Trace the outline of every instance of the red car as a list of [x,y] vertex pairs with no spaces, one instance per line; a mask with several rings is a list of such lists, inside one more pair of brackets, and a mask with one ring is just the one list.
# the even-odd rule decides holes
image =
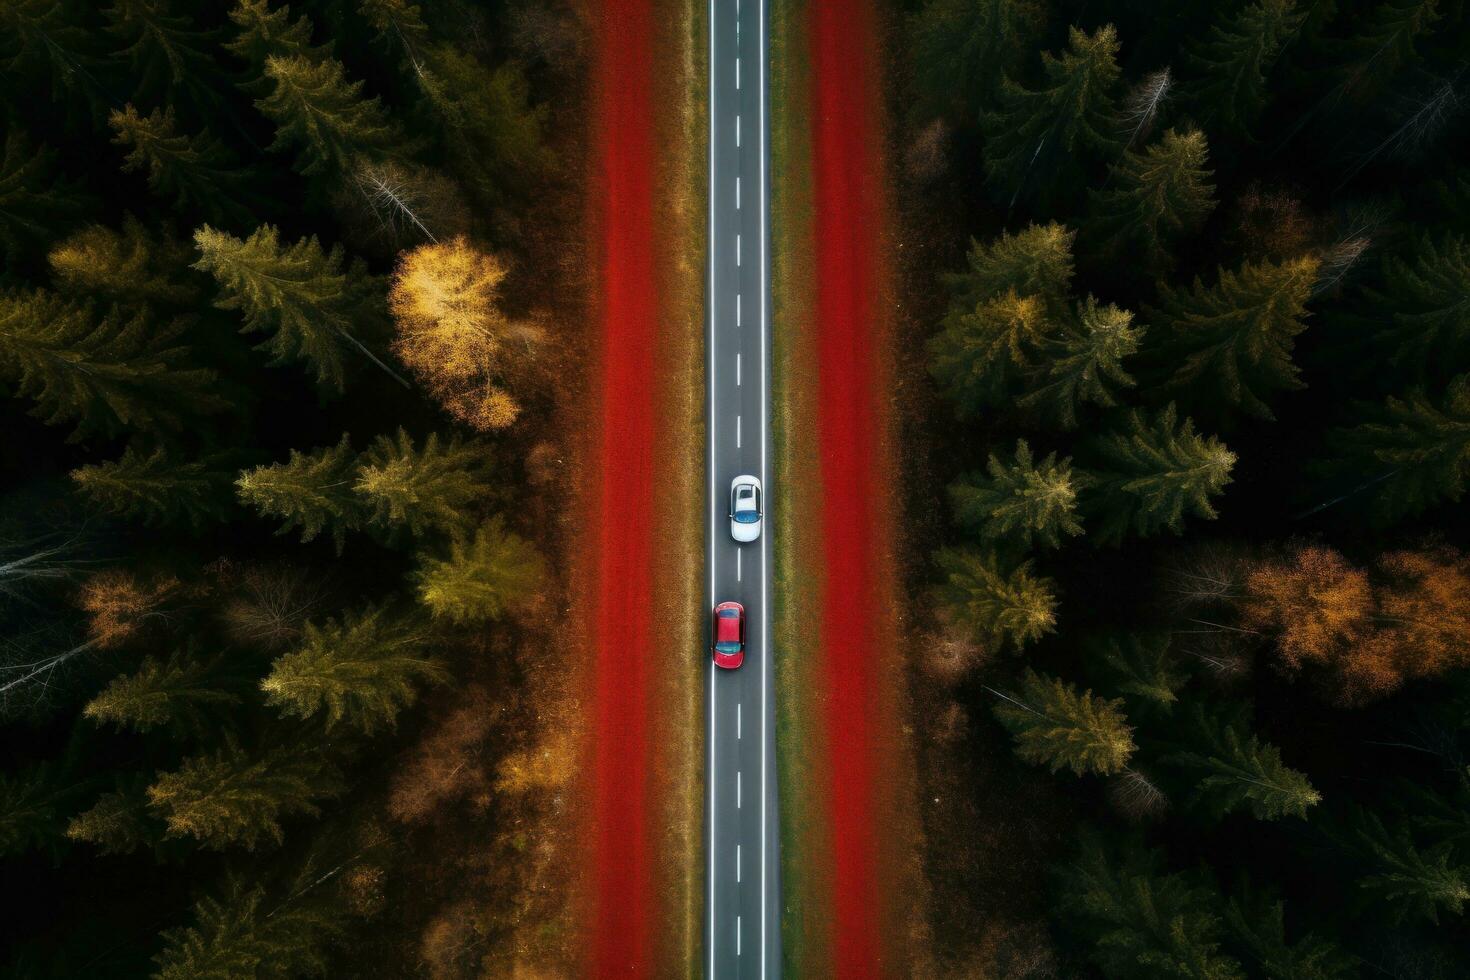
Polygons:
[[744,632],[745,613],[742,605],[733,601],[727,601],[719,604],[714,608],[713,655],[715,666],[727,669],[739,668],[743,662]]

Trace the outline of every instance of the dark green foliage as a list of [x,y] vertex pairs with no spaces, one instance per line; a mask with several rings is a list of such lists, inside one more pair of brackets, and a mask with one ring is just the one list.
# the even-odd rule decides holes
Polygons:
[[191,137],[177,132],[172,109],[156,110],[146,117],[139,114],[131,104],[110,113],[109,122],[115,134],[114,142],[128,149],[123,168],[125,172],[146,170],[149,187],[161,197],[169,200],[175,208],[200,215],[217,224],[236,227],[253,224],[250,211],[243,205],[254,198],[246,189],[248,174],[237,167],[231,153],[207,131]]
[[472,537],[454,539],[447,554],[423,553],[414,578],[419,599],[435,617],[460,625],[497,619],[534,601],[548,577],[548,565],[532,543],[507,530],[501,517],[496,515],[479,527]]
[[977,120],[982,112],[994,108],[1004,77],[1016,74],[1023,56],[1039,33],[1044,17],[1043,7],[1027,0],[929,0],[912,18],[910,24],[916,87],[923,111]]
[[238,0],[229,14],[230,21],[239,29],[237,35],[222,46],[247,63],[258,74],[263,73],[266,59],[273,56],[287,58],[299,56],[318,59],[326,57],[327,53],[312,46],[312,23],[307,16],[295,16],[289,6],[272,7],[271,0]]
[[1418,58],[1416,48],[1442,18],[1440,0],[1385,0],[1373,8],[1351,36],[1331,40],[1324,47],[1330,67],[1319,69],[1321,80],[1333,87],[1326,100],[1331,104],[1360,105],[1378,96],[1392,78]]
[[1206,40],[1189,48],[1189,65],[1197,78],[1189,87],[1192,105],[1210,127],[1219,127],[1237,135],[1246,135],[1267,102],[1266,79],[1285,46],[1294,39],[1306,15],[1293,0],[1258,0],[1211,29]]
[[1095,487],[1089,493],[1090,506],[1097,514],[1095,537],[1102,543],[1117,544],[1130,534],[1147,537],[1167,529],[1176,534],[1182,533],[1184,516],[1212,519],[1217,516],[1212,500],[1228,483],[1237,457],[1218,439],[1199,435],[1188,417],[1180,421],[1173,404],[1154,414],[1130,409],[1122,427],[1103,435],[1092,444],[1097,463],[1092,473]]
[[179,460],[162,447],[145,454],[130,446],[118,460],[82,466],[69,474],[81,493],[98,508],[115,516],[139,521],[148,525],[187,524],[197,528],[209,522],[223,519],[227,512],[234,474],[214,459]]
[[1305,818],[1309,808],[1320,802],[1321,797],[1304,774],[1285,766],[1276,747],[1262,742],[1249,731],[1249,719],[1240,714],[1226,715],[1210,713],[1196,704],[1191,714],[1190,749],[1169,754],[1166,761],[1188,773],[1195,781],[1196,800],[1215,818],[1245,807],[1256,819],[1273,820],[1286,816]]
[[84,707],[83,714],[98,724],[109,724],[141,732],[167,725],[200,732],[225,709],[241,702],[240,698],[222,685],[220,659],[201,656],[193,648],[173,652],[166,660],[148,657],[136,673],[117,677]]
[[1356,883],[1377,905],[1380,912],[1394,923],[1415,917],[1437,924],[1442,913],[1459,915],[1470,898],[1470,865],[1456,858],[1452,844],[1447,841],[1426,847],[1419,843],[1406,825],[1400,823],[1390,829],[1377,814],[1358,808],[1352,818],[1350,843],[1364,864],[1365,873]]
[[366,734],[394,726],[398,714],[416,701],[420,685],[448,680],[444,665],[425,649],[431,637],[423,624],[412,619],[391,616],[382,609],[370,609],[359,615],[348,615],[340,622],[329,619],[321,627],[308,623],[302,645],[277,659],[261,686],[269,703],[288,715],[306,718],[324,712],[328,731],[342,722]]
[[1447,234],[1437,242],[1427,236],[1421,239],[1409,261],[1394,255],[1384,259],[1381,288],[1364,288],[1362,317],[1378,345],[1391,361],[1420,374],[1442,375],[1446,369],[1470,367],[1470,301],[1470,246],[1461,235]]
[[269,899],[264,887],[247,885],[242,879],[231,875],[220,898],[202,897],[194,907],[194,926],[164,931],[164,948],[156,955],[154,980],[240,980],[247,977],[262,980],[284,980],[328,975],[327,950],[346,935],[344,906],[329,893],[298,887],[283,898]]
[[354,489],[365,502],[370,520],[389,531],[401,527],[418,536],[432,532],[465,533],[472,529],[474,512],[487,490],[488,453],[484,446],[463,442],[457,437],[444,441],[431,432],[420,449],[415,449],[412,438],[401,428],[394,437],[380,436],[362,455]]
[[307,453],[292,450],[288,462],[261,466],[241,473],[236,483],[239,498],[266,516],[282,518],[284,522],[277,533],[284,534],[296,527],[302,528],[302,543],[309,542],[325,531],[330,533],[340,554],[348,531],[358,529],[366,518],[364,504],[354,490],[357,466],[348,435],[336,445]]
[[1197,278],[1189,291],[1161,285],[1159,308],[1146,308],[1144,315],[1166,373],[1162,387],[1194,406],[1232,406],[1256,418],[1274,419],[1267,400],[1274,392],[1304,388],[1292,358],[1295,337],[1305,329],[1306,306],[1316,280],[1320,262],[1314,258],[1302,258],[1279,264],[1271,262],[1248,263],[1235,273],[1220,270],[1218,284],[1208,288]]
[[132,101],[144,104],[166,103],[171,107],[183,101],[201,114],[217,111],[222,99],[216,87],[223,82],[212,48],[218,39],[213,32],[196,29],[187,16],[171,12],[166,0],[114,0],[104,11],[106,30],[114,44],[114,58],[126,64],[126,74],[133,84]]
[[1014,235],[1003,231],[999,237],[987,245],[971,239],[966,270],[942,277],[954,295],[951,309],[965,312],[984,302],[1013,291],[1023,296],[1042,296],[1053,309],[1064,305],[1075,272],[1072,251],[1076,235],[1065,226],[1055,223],[1040,225],[1033,223]]
[[10,857],[38,848],[56,848],[60,842],[62,826],[78,787],[68,772],[56,763],[38,763],[20,772],[0,772],[0,857]]
[[296,150],[296,168],[305,175],[338,174],[347,171],[361,158],[375,158],[397,153],[402,138],[395,124],[386,116],[377,98],[367,99],[361,93],[363,82],[347,82],[342,64],[333,58],[299,55],[267,55],[263,75],[273,83],[270,94],[255,103],[262,113],[278,126],[271,150]]
[[[81,22],[81,4],[66,0],[4,0],[0,5],[0,74],[11,79],[25,78],[37,85],[49,83],[51,101],[57,102],[83,94],[95,104],[97,83],[93,73],[98,67],[91,40]],[[20,101],[21,92],[8,92],[10,85],[0,89],[10,101]]]
[[1122,770],[1135,750],[1131,729],[1122,711],[1122,700],[1106,700],[1048,675],[1039,674],[1028,667],[1017,690],[1001,694],[993,713],[1014,737],[1017,754],[1025,761],[1048,766],[1054,774],[1064,768],[1076,775],[1092,774],[1107,775]]
[[995,650],[1007,645],[1019,650],[1055,629],[1057,603],[1052,580],[1033,574],[1030,561],[1007,568],[994,553],[957,549],[943,549],[935,558],[944,577],[936,595],[949,621],[971,640]]
[[1045,185],[1064,172],[1075,179],[1077,157],[1102,157],[1116,150],[1114,93],[1120,74],[1116,59],[1119,48],[1118,32],[1109,24],[1090,35],[1075,27],[1070,30],[1068,50],[1058,57],[1049,53],[1042,53],[1045,82],[1039,90],[1030,90],[1007,78],[1002,83],[999,108],[983,117],[987,136],[986,169],[989,179],[1014,196],[1030,186]]
[[146,310],[129,313],[117,307],[99,315],[94,306],[71,302],[44,290],[0,296],[0,378],[15,384],[18,393],[37,402],[33,413],[49,424],[75,423],[74,440],[96,433],[112,435],[125,431],[170,432],[182,430],[199,416],[223,411],[228,405],[215,391],[216,375],[210,370],[189,366],[186,349],[178,344],[189,323],[182,318],[161,321]]
[[1109,689],[1126,696],[1130,704],[1164,713],[1171,712],[1188,678],[1178,655],[1171,650],[1171,637],[1165,632],[1121,633],[1088,639],[1085,652],[1090,665],[1094,665],[1098,674],[1109,679]]
[[57,154],[43,146],[34,149],[20,130],[12,128],[7,131],[0,163],[0,243],[7,259],[13,259],[34,245],[48,242],[61,233],[85,208],[87,201],[58,176]]
[[202,293],[199,282],[187,269],[192,256],[188,246],[171,238],[151,235],[135,217],[127,215],[119,232],[101,225],[88,226],[59,243],[48,253],[48,260],[59,289],[69,294],[82,292],[102,301],[137,305],[148,304],[164,307],[186,307],[196,302]]
[[1146,333],[1145,328],[1134,324],[1133,314],[1112,304],[1100,305],[1089,295],[1077,308],[1075,317],[1061,320],[1061,329],[1044,348],[1029,383],[1030,391],[1016,402],[1019,407],[1046,425],[1065,430],[1077,427],[1084,406],[1091,405],[1101,408],[1115,407],[1122,392],[1137,386],[1123,362],[1137,352]]
[[92,807],[74,816],[67,825],[65,834],[68,839],[89,844],[101,855],[123,855],[133,853],[142,847],[154,844],[156,835],[147,813],[147,802],[141,785],[102,794]]
[[1246,975],[1238,962],[1221,951],[1223,936],[1217,896],[1185,875],[1160,872],[1157,853],[1130,842],[1118,853],[1110,853],[1097,837],[1085,837],[1079,858],[1062,870],[1060,899],[1068,928],[1087,938],[1091,944],[1090,956],[1107,977],[1132,978],[1139,976],[1185,978],[1192,980],[1244,980]]
[[1049,316],[1039,296],[1019,296],[1013,291],[978,304],[971,310],[952,310],[943,322],[941,331],[928,342],[929,368],[944,394],[964,416],[979,414],[981,409],[1005,404],[1043,360],[1043,351],[1060,338],[1060,324]]
[[1057,460],[1054,452],[1038,462],[1033,461],[1030,446],[1023,440],[1017,442],[1014,463],[1004,463],[994,455],[990,455],[986,477],[974,474],[949,487],[949,495],[958,523],[977,529],[982,540],[1013,543],[1027,550],[1035,544],[1044,547],[1059,548],[1064,537],[1082,534],[1082,527],[1076,516],[1076,497],[1081,479],[1071,472],[1070,459]]
[[1094,216],[1091,231],[1105,255],[1141,261],[1146,269],[1163,272],[1172,266],[1174,246],[1186,236],[1197,231],[1214,208],[1205,135],[1198,130],[1176,131],[1168,130],[1159,141],[1139,153],[1126,151],[1107,190],[1091,192]]
[[1371,493],[1374,517],[1386,525],[1420,513],[1446,501],[1459,502],[1470,476],[1470,374],[1454,378],[1440,397],[1434,400],[1421,389],[1411,389],[1401,397],[1391,396],[1381,405],[1369,410],[1367,420],[1354,427],[1333,433],[1340,463],[1369,482],[1363,488]]
[[381,280],[369,275],[360,260],[348,261],[340,245],[325,251],[313,235],[292,245],[281,245],[276,227],[262,224],[245,241],[206,225],[194,233],[200,257],[194,268],[212,274],[221,288],[220,309],[241,311],[245,319],[244,332],[268,332],[272,336],[259,346],[274,355],[274,363],[306,360],[323,386],[339,391],[345,386],[347,350],[353,349],[380,364],[353,335],[366,324],[370,328],[382,320],[384,300]]
[[1311,933],[1301,936],[1295,943],[1288,942],[1285,924],[1285,903],[1243,884],[1240,894],[1231,896],[1225,908],[1224,917],[1235,942],[1246,954],[1243,959],[1259,969],[1260,975],[1271,980],[1351,980],[1358,976],[1358,961],[1331,941]]

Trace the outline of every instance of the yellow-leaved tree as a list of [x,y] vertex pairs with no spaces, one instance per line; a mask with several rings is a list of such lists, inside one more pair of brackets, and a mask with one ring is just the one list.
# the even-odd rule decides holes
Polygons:
[[403,254],[393,278],[389,299],[398,334],[393,349],[408,368],[453,417],[481,431],[506,428],[517,419],[523,407],[510,389],[521,379],[545,333],[535,322],[510,319],[500,307],[500,286],[508,271],[502,259],[477,249],[462,235],[448,241],[425,244]]

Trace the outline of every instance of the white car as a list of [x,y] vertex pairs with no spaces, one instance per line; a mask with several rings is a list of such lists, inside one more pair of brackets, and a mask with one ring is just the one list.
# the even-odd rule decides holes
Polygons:
[[761,494],[762,490],[761,483],[756,477],[748,475],[736,476],[731,485],[729,517],[732,537],[738,542],[745,543],[754,542],[760,536],[762,516]]

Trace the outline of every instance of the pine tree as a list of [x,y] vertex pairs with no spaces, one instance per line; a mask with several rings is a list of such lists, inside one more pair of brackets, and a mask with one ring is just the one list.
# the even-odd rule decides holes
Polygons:
[[16,773],[0,772],[0,857],[12,857],[40,848],[56,849],[60,842],[60,827],[78,787],[70,775],[55,763],[43,762]]
[[1074,274],[1072,249],[1077,234],[1063,225],[1054,222],[1043,225],[1032,224],[1014,235],[1003,231],[1000,237],[985,245],[972,238],[967,256],[967,267],[963,272],[947,274],[943,278],[953,295],[951,310],[969,311],[982,302],[997,298],[1011,291],[1023,296],[1042,296],[1054,312],[1064,308]]
[[353,335],[353,330],[382,322],[381,280],[369,275],[360,259],[347,262],[340,245],[326,252],[314,236],[282,247],[276,227],[261,224],[245,241],[205,225],[194,234],[200,257],[194,268],[213,274],[223,293],[216,305],[222,309],[239,309],[245,317],[244,332],[270,331],[271,337],[259,346],[273,355],[276,364],[302,359],[312,366],[321,385],[341,392],[345,381],[345,351],[349,346],[387,370]]
[[376,98],[366,99],[361,96],[362,82],[346,82],[342,63],[329,57],[267,55],[263,76],[274,83],[270,94],[255,104],[278,128],[271,150],[297,149],[296,170],[306,175],[348,172],[359,158],[375,158],[396,153],[401,137]]
[[1209,715],[1197,704],[1190,720],[1195,748],[1170,754],[1165,761],[1197,777],[1196,798],[1215,819],[1246,806],[1257,820],[1275,820],[1288,815],[1305,819],[1308,809],[1320,802],[1321,797],[1304,774],[1285,766],[1276,747],[1259,741],[1249,729],[1249,718],[1242,712]]
[[1305,12],[1298,12],[1294,0],[1258,0],[1221,24],[1211,28],[1207,39],[1190,47],[1189,60],[1200,79],[1190,87],[1191,100],[1204,121],[1235,134],[1245,136],[1267,102],[1266,78],[1285,47],[1296,36],[1306,17]]
[[1351,26],[1360,31],[1348,37],[1328,39],[1324,45],[1322,61],[1328,63],[1318,72],[1324,80],[1335,84],[1323,101],[1334,106],[1344,99],[1361,106],[1373,98],[1402,70],[1419,61],[1418,43],[1433,33],[1434,25],[1442,19],[1438,0],[1385,0],[1365,15],[1352,18]]
[[176,772],[162,773],[147,790],[150,808],[167,824],[167,838],[192,837],[203,847],[219,850],[238,845],[253,851],[264,839],[279,844],[285,839],[280,820],[298,814],[314,816],[319,812],[318,801],[337,795],[341,789],[337,775],[318,749],[300,746],[271,749],[254,758],[231,740],[219,752],[187,758]]
[[1306,306],[1316,280],[1319,263],[1316,258],[1302,258],[1279,264],[1268,261],[1246,264],[1237,272],[1220,271],[1218,284],[1207,289],[1198,278],[1190,291],[1160,285],[1161,307],[1144,311],[1152,336],[1158,339],[1158,357],[1169,365],[1164,387],[1203,406],[1220,404],[1236,407],[1258,419],[1275,419],[1265,399],[1273,392],[1304,388],[1292,358],[1295,337],[1305,329]]
[[72,471],[70,477],[84,496],[93,506],[119,517],[141,521],[147,525],[188,524],[197,529],[210,522],[222,520],[228,512],[232,474],[213,457],[187,461],[176,460],[165,448],[157,448],[147,455],[129,446],[118,460],[85,465]]
[[1389,829],[1377,815],[1362,808],[1355,808],[1351,826],[1351,842],[1370,872],[1358,879],[1358,886],[1379,903],[1380,910],[1391,922],[1398,924],[1410,918],[1424,919],[1437,925],[1442,911],[1459,916],[1470,897],[1470,868],[1456,860],[1452,844],[1448,841],[1423,849],[1405,824]]
[[[39,82],[42,76],[49,77],[52,102],[70,101],[77,94],[84,94],[94,107],[100,100],[94,71],[97,67],[91,34],[80,22],[75,4],[53,0],[5,0],[0,6],[0,74],[10,79],[31,79]],[[16,85],[0,90],[0,97],[10,97],[9,89],[14,87],[17,98],[23,86]]]
[[144,118],[131,104],[109,115],[109,122],[115,133],[114,143],[128,148],[123,168],[124,172],[146,170],[150,190],[171,202],[175,209],[201,214],[210,222],[229,227],[253,226],[255,222],[247,205],[255,201],[247,186],[249,176],[236,166],[236,162],[227,148],[205,130],[195,137],[176,133],[172,108],[154,111]]
[[1087,774],[1108,775],[1123,770],[1136,747],[1120,701],[1103,699],[1050,676],[1026,669],[1018,690],[1004,695],[993,711],[998,719],[1015,738],[1017,755],[1029,763],[1048,766],[1053,774],[1064,768],[1079,776]]
[[166,725],[202,732],[215,712],[240,703],[240,698],[221,685],[219,660],[202,657],[190,649],[174,651],[166,660],[148,656],[135,674],[118,676],[83,708],[83,714],[98,724],[111,723],[121,728],[144,732]]
[[22,131],[12,126],[6,133],[3,154],[0,158],[0,245],[6,258],[13,261],[38,243],[45,243],[65,232],[73,221],[89,206],[89,200],[68,182],[59,178],[55,152],[43,146],[34,149]]
[[1026,0],[931,0],[915,13],[911,22],[911,61],[916,72],[915,85],[921,97],[921,106],[926,113],[947,115],[966,123],[980,118],[981,113],[994,107],[1003,78],[1018,69],[1021,55],[1036,39],[1044,19],[1041,10]]
[[1375,340],[1393,364],[1413,369],[1419,376],[1441,376],[1446,368],[1465,367],[1470,350],[1470,304],[1464,300],[1470,293],[1470,245],[1462,235],[1446,234],[1437,242],[1425,235],[1409,262],[1392,256],[1384,260],[1382,289],[1368,288],[1363,289],[1364,320],[1375,333]]
[[1172,129],[1141,153],[1127,151],[1114,174],[1115,182],[1109,189],[1090,192],[1095,217],[1091,233],[1107,256],[1127,256],[1130,262],[1140,262],[1146,269],[1161,273],[1173,266],[1173,245],[1184,237],[1198,231],[1215,206],[1210,170],[1206,169],[1208,150],[1204,134],[1196,129],[1179,133]]
[[456,437],[442,443],[436,433],[429,434],[421,450],[415,450],[412,438],[401,427],[395,437],[380,436],[362,456],[355,488],[370,510],[369,519],[390,531],[401,526],[416,536],[436,531],[464,534],[470,530],[474,505],[484,500],[487,489],[488,451],[482,446],[463,443]]
[[1225,921],[1236,942],[1246,950],[1262,976],[1271,980],[1352,980],[1357,977],[1357,958],[1345,952],[1333,942],[1311,933],[1302,936],[1294,943],[1288,943],[1286,935],[1284,902],[1243,886],[1239,895],[1230,898],[1225,910]]
[[1065,321],[1060,335],[1046,347],[1031,384],[1033,389],[1017,402],[1021,408],[1046,423],[1064,429],[1074,429],[1079,423],[1079,409],[1086,403],[1109,409],[1117,405],[1117,390],[1133,388],[1137,383],[1123,367],[1123,360],[1136,353],[1146,332],[1144,327],[1133,325],[1133,314],[1112,304],[1099,306],[1093,297],[1089,296],[1077,307],[1076,322]]
[[398,713],[415,702],[421,684],[445,682],[450,676],[439,661],[423,652],[429,637],[423,626],[409,619],[393,619],[383,609],[370,609],[361,614],[327,620],[323,627],[308,623],[302,645],[277,659],[261,686],[269,703],[290,716],[307,718],[324,711],[328,730],[343,722],[367,735],[394,726]]
[[1017,651],[1054,630],[1057,604],[1051,579],[1033,575],[1028,561],[1004,572],[997,555],[968,550],[942,549],[935,559],[946,579],[936,593],[948,616],[976,642],[998,649],[1009,642]]
[[193,927],[168,929],[162,935],[165,947],[153,958],[158,968],[152,980],[286,980],[290,978],[325,976],[328,972],[327,949],[346,938],[345,905],[305,885],[294,890],[284,901],[268,901],[264,887],[246,885],[241,878],[230,876],[220,899],[206,896],[195,903]]
[[147,802],[141,787],[136,790],[126,788],[102,794],[91,808],[74,816],[67,825],[64,835],[70,840],[91,844],[100,855],[124,855],[136,852],[140,847],[153,843],[154,832],[147,822]]
[[1217,516],[1210,499],[1223,491],[1237,457],[1217,438],[1197,435],[1191,419],[1180,420],[1172,403],[1152,416],[1139,409],[1128,410],[1122,429],[1111,431],[1091,444],[1100,465],[1094,473],[1089,509],[1096,514],[1095,538],[1102,543],[1118,544],[1130,533],[1146,538],[1165,529],[1180,534],[1186,514],[1212,520]]
[[1001,85],[1000,108],[982,117],[987,136],[985,164],[988,178],[1015,195],[1025,187],[1053,179],[1066,164],[1074,170],[1076,157],[1086,154],[1101,155],[1113,152],[1119,143],[1114,134],[1114,90],[1121,74],[1115,58],[1120,45],[1115,27],[1106,24],[1090,36],[1074,26],[1069,33],[1069,50],[1059,57],[1043,52],[1042,59],[1046,80],[1041,90],[1031,91],[1006,78]]
[[423,19],[419,5],[411,0],[360,0],[359,11],[377,35],[377,40],[390,50],[402,48],[405,57],[416,74],[423,68],[419,52],[429,39],[429,30]]
[[113,435],[126,429],[149,431],[180,431],[196,417],[224,410],[228,403],[215,392],[216,377],[212,371],[188,366],[184,347],[173,346],[189,323],[181,318],[159,324],[143,309],[129,316],[116,307],[99,319],[91,306],[69,302],[47,291],[0,295],[0,379],[14,383],[16,392],[37,402],[33,414],[50,424],[76,422],[75,440],[94,433]]
[[[329,50],[314,47],[311,42],[313,24],[307,16],[293,17],[289,5],[272,10],[270,6],[271,0],[237,0],[228,17],[239,30],[236,38],[221,45],[248,64],[258,75],[263,73],[266,60],[270,57],[290,58],[299,56],[318,61],[329,56]],[[257,88],[256,83],[247,83],[243,86],[249,92]],[[269,88],[268,84],[258,94]]]
[[1437,404],[1422,389],[1414,388],[1401,397],[1390,396],[1382,405],[1369,411],[1367,420],[1350,429],[1335,431],[1330,438],[1339,455],[1335,465],[1351,467],[1356,479],[1368,480],[1374,495],[1372,512],[1379,522],[1387,525],[1418,514],[1445,501],[1459,502],[1470,479],[1470,373],[1452,379]]
[[1219,897],[1182,874],[1161,874],[1157,864],[1158,850],[1147,850],[1131,841],[1120,854],[1110,854],[1096,836],[1087,836],[1078,859],[1062,871],[1061,904],[1065,922],[1091,942],[1091,957],[1108,977],[1123,980],[1140,976],[1180,978],[1191,980],[1244,980],[1246,975],[1237,961],[1221,952],[1221,922],[1214,909]]
[[1166,632],[1107,634],[1084,641],[1089,664],[1095,664],[1096,674],[1107,678],[1112,688],[1127,697],[1132,704],[1168,714],[1178,700],[1178,693],[1187,682],[1188,676],[1171,648],[1171,636]]
[[242,473],[236,483],[239,498],[268,516],[283,518],[284,522],[277,533],[283,534],[298,526],[302,529],[302,543],[309,542],[325,531],[329,531],[340,554],[347,532],[359,528],[366,517],[362,500],[354,491],[357,475],[357,462],[346,434],[336,446],[322,448],[309,453],[292,450],[288,462],[260,466]]
[[135,217],[127,215],[119,232],[101,225],[91,225],[70,236],[50,251],[48,260],[58,284],[69,293],[83,292],[104,301],[136,305],[146,303],[172,307],[186,307],[197,300],[200,291],[192,280],[187,279],[188,247],[168,237],[153,238]]
[[1071,472],[1069,457],[1058,461],[1055,453],[1050,453],[1038,463],[1034,461],[1028,443],[1018,439],[1013,463],[1003,463],[994,453],[989,456],[987,477],[972,473],[949,487],[949,496],[959,524],[977,529],[982,541],[1011,543],[1026,551],[1037,545],[1052,548],[1061,547],[1064,537],[1079,535],[1083,530],[1076,516],[1076,496],[1081,478]]
[[1057,322],[1048,316],[1044,302],[1037,296],[1020,297],[1012,290],[997,298],[982,302],[969,311],[954,309],[943,319],[940,332],[928,341],[929,371],[939,385],[942,394],[954,404],[961,417],[975,416],[984,408],[1006,404],[1036,368],[1044,348],[1057,341],[1060,331]]
[[218,85],[222,83],[222,75],[215,66],[213,47],[218,41],[217,32],[195,29],[187,16],[169,13],[169,5],[161,0],[115,0],[102,12],[106,22],[105,29],[118,47],[113,57],[125,63],[127,76],[135,83],[131,101],[147,104],[163,102],[172,107],[182,101],[193,107],[198,114],[205,115],[220,111],[223,101]]
[[445,559],[423,554],[415,578],[419,599],[435,617],[458,623],[471,623],[498,618],[533,599],[543,586],[548,576],[546,563],[531,543],[506,530],[503,518],[497,515],[479,527],[471,539],[455,539]]

